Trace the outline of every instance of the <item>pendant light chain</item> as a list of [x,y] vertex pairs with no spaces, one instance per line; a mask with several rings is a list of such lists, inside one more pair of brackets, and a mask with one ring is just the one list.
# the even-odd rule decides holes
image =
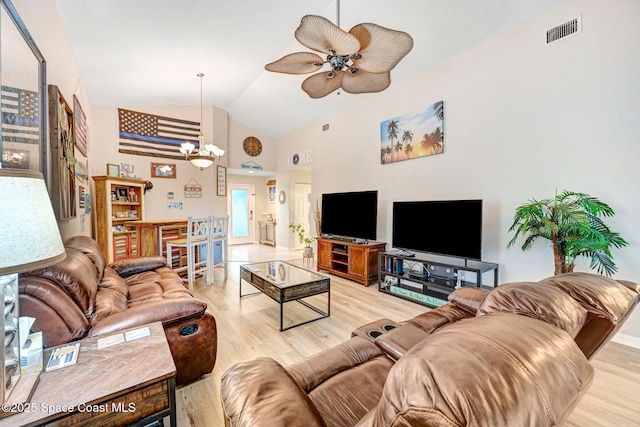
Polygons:
[[[201,145],[204,143],[203,120],[203,80],[204,74],[202,73],[198,73],[197,75],[200,79],[201,86],[200,95],[200,137],[199,141]],[[201,146],[200,148],[205,148]]]

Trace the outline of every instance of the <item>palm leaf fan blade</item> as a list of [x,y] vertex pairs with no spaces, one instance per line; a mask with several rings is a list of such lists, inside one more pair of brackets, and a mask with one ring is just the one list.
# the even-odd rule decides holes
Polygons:
[[359,52],[363,58],[354,59],[354,64],[359,68],[374,73],[380,73],[392,70],[413,48],[413,40],[410,35],[404,32],[393,30],[374,24],[369,23],[365,23],[354,26],[349,32],[359,41],[361,47]]
[[382,73],[371,73],[360,69],[357,73],[345,72],[342,81],[342,87],[346,92],[354,94],[381,92],[390,86],[391,80],[389,71]]
[[308,52],[301,52],[289,54],[269,64],[265,65],[265,69],[269,71],[290,74],[305,74],[318,71],[322,66],[323,60],[319,55]]
[[302,44],[310,49],[325,53],[330,53],[332,49],[338,55],[349,55],[360,50],[360,44],[356,38],[352,35],[339,28],[326,18],[314,15],[307,15],[302,18],[300,26],[295,30],[295,38]]
[[340,88],[344,72],[336,73],[333,77],[329,77],[331,73],[329,72],[321,72],[313,75],[304,80],[302,84],[302,88],[310,97],[315,99],[323,97]]

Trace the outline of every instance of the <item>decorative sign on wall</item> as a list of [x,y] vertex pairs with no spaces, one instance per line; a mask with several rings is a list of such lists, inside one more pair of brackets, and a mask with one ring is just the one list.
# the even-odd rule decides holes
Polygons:
[[92,211],[92,198],[90,193],[86,192],[84,193],[85,207],[85,212],[86,214],[90,214]]
[[120,163],[120,172],[122,176],[123,177],[127,178],[135,176],[133,174],[135,167],[133,164],[124,163]]
[[288,167],[296,166],[300,164],[312,163],[312,150],[310,149],[302,152],[293,154],[288,157]]
[[52,196],[52,204],[58,220],[68,220],[77,217],[76,192],[76,183],[75,164],[77,160],[74,155],[73,112],[56,85],[49,85],[49,134],[51,162],[51,170],[52,184],[49,190]]
[[219,165],[217,165],[217,195],[220,196],[226,196],[226,167]]
[[168,202],[167,208],[170,209],[183,209],[183,203],[181,202]]
[[188,181],[188,183],[184,185],[184,198],[202,198],[202,186],[193,178]]
[[442,100],[423,109],[381,122],[380,127],[381,150],[380,154],[381,164],[385,164],[443,153],[444,149],[444,104]]
[[87,183],[87,167],[85,162],[79,159],[75,165],[75,171],[76,177],[78,181],[83,183]]
[[85,207],[85,196],[84,187],[82,186],[78,186],[79,203],[79,207],[80,209],[84,209]]

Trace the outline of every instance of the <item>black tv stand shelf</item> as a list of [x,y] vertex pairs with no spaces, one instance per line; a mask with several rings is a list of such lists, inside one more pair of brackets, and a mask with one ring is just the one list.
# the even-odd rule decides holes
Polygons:
[[[437,307],[446,303],[448,295],[456,289],[463,286],[470,286],[490,289],[498,285],[498,264],[480,261],[445,257],[425,254],[399,255],[399,251],[379,252],[378,290],[414,302],[430,307]],[[493,281],[491,285],[482,283],[485,275],[493,275]]]

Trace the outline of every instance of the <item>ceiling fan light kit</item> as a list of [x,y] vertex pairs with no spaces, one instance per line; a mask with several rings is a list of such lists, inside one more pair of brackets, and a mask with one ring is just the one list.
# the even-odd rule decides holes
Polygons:
[[[324,60],[320,55],[309,52],[302,52],[289,54],[265,66],[268,71],[290,74],[304,74],[317,72],[302,82],[302,89],[312,98],[321,98],[341,88],[346,92],[354,94],[379,92],[385,90],[391,84],[390,71],[413,49],[413,40],[410,35],[404,32],[389,29],[375,24],[365,23],[354,26],[348,33],[344,31],[323,16],[307,15],[302,18],[301,23],[295,32],[295,38],[306,47],[325,55]],[[330,70],[321,70],[325,64],[329,64]],[[338,26],[339,24],[339,0],[338,2]]]

